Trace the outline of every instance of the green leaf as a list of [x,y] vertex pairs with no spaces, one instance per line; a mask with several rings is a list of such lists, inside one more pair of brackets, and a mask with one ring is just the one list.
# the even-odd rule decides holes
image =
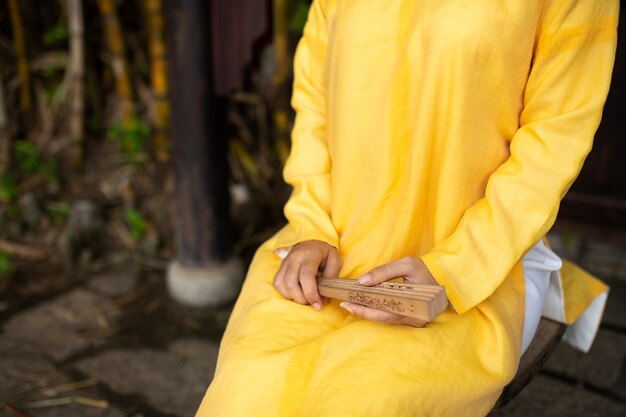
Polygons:
[[52,222],[56,224],[64,220],[69,216],[70,212],[70,205],[62,201],[57,202],[51,202],[46,206],[46,210]]
[[[60,72],[57,68],[51,67],[45,67],[40,70],[40,74],[45,78],[52,78],[59,74]],[[51,89],[46,89],[46,94],[49,90]],[[55,89],[52,89],[52,93],[54,93]]]
[[130,209],[126,211],[126,220],[130,228],[130,232],[132,237],[135,241],[139,241],[145,234],[147,230],[147,222],[136,209]]
[[6,278],[12,273],[14,268],[10,259],[10,255],[4,252],[0,251],[0,278]]
[[39,152],[35,146],[35,145],[30,142],[24,140],[20,140],[15,142],[14,149],[16,160],[21,170],[28,173],[34,173],[38,170],[40,162],[40,157]]
[[572,248],[575,246],[579,239],[579,237],[576,233],[572,232],[563,232],[561,235],[561,239],[564,246],[568,248]]
[[121,124],[117,123],[108,128],[107,137],[119,144],[120,160],[126,164],[142,164],[149,160],[149,156],[144,150],[144,146],[150,136],[150,126],[145,122],[139,118],[135,118],[129,124]]
[[59,181],[57,166],[57,161],[53,160],[48,160],[40,165],[38,172],[49,184],[54,185],[58,185]]
[[17,198],[18,192],[17,182],[14,176],[10,174],[0,174],[0,199],[6,203],[9,203]]
[[289,27],[292,32],[300,34],[303,32],[304,26],[306,22],[311,2],[307,0],[298,0],[294,6],[292,10],[291,15],[289,19]]
[[101,120],[97,117],[93,115],[91,115],[87,120],[87,127],[92,130],[97,130],[101,128]]
[[44,34],[43,39],[44,44],[48,46],[59,43],[68,41],[69,35],[69,31],[67,23],[62,22],[57,24],[50,29]]

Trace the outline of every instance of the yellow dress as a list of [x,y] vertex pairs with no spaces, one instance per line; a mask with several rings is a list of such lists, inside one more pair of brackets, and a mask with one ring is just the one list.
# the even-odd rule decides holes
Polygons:
[[[295,78],[292,102],[297,114],[292,136],[293,146],[284,174],[294,191],[284,210],[289,224],[258,249],[222,341],[215,377],[197,412],[197,417],[332,416],[486,416],[505,384],[515,375],[519,357],[524,311],[523,254],[546,234],[556,218],[560,200],[579,172],[592,143],[609,86],[616,45],[618,0],[437,0],[314,0],[295,58]],[[340,276],[356,278],[376,266],[406,256],[420,256],[439,283],[445,286],[452,307],[423,329],[358,320],[332,302],[320,311],[283,299],[271,286],[281,260],[274,251],[308,239],[322,240],[338,247],[343,263]],[[575,296],[573,311],[580,311],[602,287],[570,267],[571,274],[562,274]]]

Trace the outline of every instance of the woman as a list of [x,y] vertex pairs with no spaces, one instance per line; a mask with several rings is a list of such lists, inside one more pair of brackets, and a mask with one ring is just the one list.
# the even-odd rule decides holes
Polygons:
[[[196,416],[486,416],[506,383],[514,376],[519,361],[524,323],[524,254],[541,241],[555,220],[560,200],[577,175],[592,144],[608,89],[615,50],[618,2],[589,0],[500,1],[480,0],[417,1],[413,0],[314,0],[295,58],[295,77],[292,103],[297,113],[285,178],[295,189],[285,208],[288,225],[258,249],[222,342],[216,373]],[[348,303],[341,306],[334,300],[324,307],[314,284],[318,267],[327,276],[359,278],[368,285],[402,275],[412,281],[444,285],[451,307],[428,325]],[[581,312],[602,287],[593,283],[586,286],[574,310]],[[586,276],[573,274],[568,279],[584,280]]]

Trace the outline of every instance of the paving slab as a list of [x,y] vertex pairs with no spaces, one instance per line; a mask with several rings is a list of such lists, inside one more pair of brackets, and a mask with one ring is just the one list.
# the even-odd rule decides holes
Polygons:
[[547,237],[552,250],[558,255],[563,258],[577,263],[582,251],[586,240],[579,235],[566,233],[550,232]]
[[581,382],[588,383],[595,387],[609,391],[626,401],[626,392],[615,392],[616,386],[621,377],[622,370],[626,359],[626,335],[607,330],[601,329],[598,334],[589,353],[585,354],[563,343],[560,344],[544,366],[546,370],[572,379]]
[[491,413],[489,417],[526,417],[530,416],[543,417],[622,417],[626,415],[626,406],[622,403],[592,392],[540,375],[534,378],[528,386],[514,399],[502,409]]
[[0,404],[6,401],[12,401],[19,387],[30,385],[38,386],[38,380],[45,376],[55,374],[56,370],[52,362],[42,354],[26,345],[21,344],[15,341],[0,340]]
[[603,279],[612,278],[617,278],[626,281],[626,249],[613,244],[597,240],[585,238],[584,236],[575,234],[552,232],[548,234],[548,239],[554,252],[561,257],[574,262],[591,273]]
[[[43,407],[41,408],[18,408],[18,410],[26,414],[30,417],[68,417],[72,416],[89,417],[124,417],[128,416],[128,413],[115,406],[109,406],[104,409],[98,408],[76,403],[70,403],[72,404]],[[15,415],[8,412],[8,411],[0,409],[0,417],[15,417]]]
[[[2,353],[0,357],[0,417],[16,417],[1,405],[7,402],[15,409],[31,417],[66,417],[70,416],[91,417],[124,417],[128,415],[115,405],[108,402],[100,391],[95,380],[89,381],[82,380],[85,385],[68,388],[67,384],[79,382],[55,368],[49,360],[28,350],[26,352],[10,349],[6,346],[0,346]],[[99,402],[100,408],[79,402],[85,399]],[[49,400],[69,402],[65,404],[41,403]]]
[[116,308],[106,308],[108,299],[88,290],[79,288],[58,297],[52,300],[16,314],[8,319],[0,336],[0,340],[14,341],[35,346],[58,362],[89,347],[102,343],[111,332],[120,313]]
[[113,391],[123,394],[138,394],[143,396],[150,407],[162,413],[185,417],[193,416],[213,376],[218,349],[217,344],[197,339],[184,339],[173,342],[165,352],[151,349],[127,350],[111,350],[90,358],[79,361],[76,366],[80,371],[96,378]]
[[102,296],[111,297],[117,297],[136,289],[138,284],[138,280],[130,265],[126,268],[121,268],[101,273],[88,280],[86,286],[91,290]]
[[608,298],[602,323],[611,326],[626,330],[626,281],[619,278],[611,277],[613,278],[603,279],[610,287],[609,297]]
[[595,240],[585,240],[585,244],[581,253],[579,261],[579,265],[593,274],[603,278],[607,278],[621,276],[621,272],[626,265],[626,250],[611,244]]

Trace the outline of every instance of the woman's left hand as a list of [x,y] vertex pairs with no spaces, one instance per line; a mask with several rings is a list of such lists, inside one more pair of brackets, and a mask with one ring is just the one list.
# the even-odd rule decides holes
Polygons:
[[[396,278],[401,277],[407,282],[419,284],[426,284],[437,285],[436,281],[421,259],[416,257],[404,257],[404,258],[379,266],[365,274],[358,279],[359,283],[364,285],[371,286]],[[339,305],[356,316],[365,319],[387,324],[402,324],[417,327],[423,327],[428,323],[417,319],[396,314],[344,301]]]

